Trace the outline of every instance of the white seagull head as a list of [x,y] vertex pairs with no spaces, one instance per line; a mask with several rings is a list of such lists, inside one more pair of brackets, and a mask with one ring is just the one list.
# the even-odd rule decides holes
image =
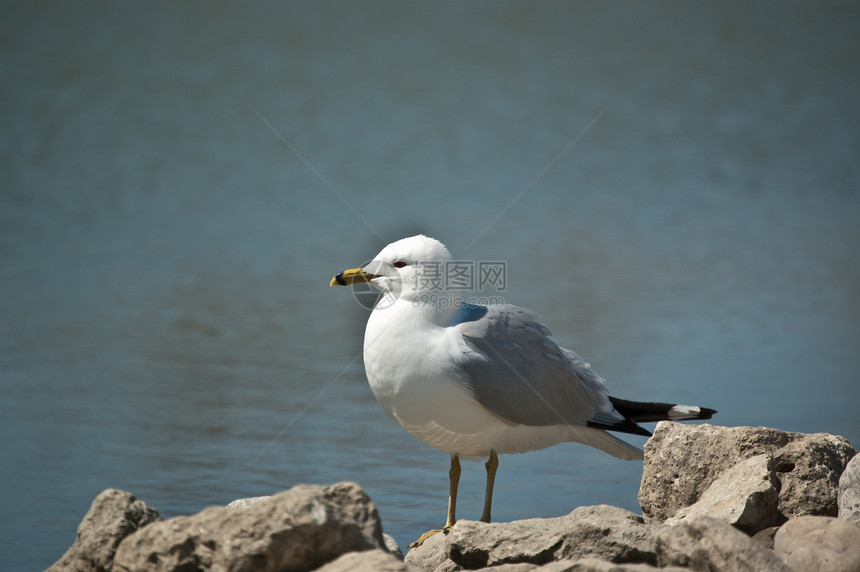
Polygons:
[[361,267],[343,271],[332,279],[331,286],[361,283],[368,283],[387,296],[406,301],[413,301],[432,294],[441,296],[445,294],[441,286],[440,278],[444,275],[446,262],[452,261],[452,256],[444,244],[437,240],[423,235],[417,235],[399,240],[386,246],[368,263]]

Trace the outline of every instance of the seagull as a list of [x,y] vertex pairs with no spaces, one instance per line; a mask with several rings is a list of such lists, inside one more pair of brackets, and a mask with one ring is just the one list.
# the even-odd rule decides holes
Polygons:
[[448,511],[444,528],[427,532],[409,547],[418,546],[432,534],[448,531],[456,522],[457,491],[461,472],[460,459],[487,458],[485,495],[481,521],[490,523],[493,489],[499,454],[518,453],[542,449],[563,442],[580,442],[621,459],[642,460],[644,451],[614,436],[609,431],[647,436],[652,434],[637,423],[670,420],[710,419],[717,411],[703,407],[620,399],[609,395],[604,382],[581,357],[551,340],[550,332],[532,311],[509,304],[470,304],[459,301],[460,290],[444,289],[444,268],[456,261],[440,241],[420,234],[390,243],[365,266],[341,271],[331,280],[330,286],[368,284],[382,293],[368,318],[362,350],[369,387],[385,411],[410,433],[430,445],[450,454]]

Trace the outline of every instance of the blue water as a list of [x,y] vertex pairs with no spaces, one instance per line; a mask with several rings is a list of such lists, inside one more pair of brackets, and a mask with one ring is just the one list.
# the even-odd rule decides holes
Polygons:
[[[64,553],[93,497],[108,486],[131,491],[168,517],[309,482],[359,481],[377,502],[385,529],[403,545],[443,521],[447,491],[447,455],[414,440],[383,413],[366,386],[360,354],[366,310],[343,288],[328,288],[331,275],[370,259],[385,243],[420,231],[442,239],[461,260],[507,262],[506,301],[539,311],[559,342],[589,359],[617,396],[701,404],[720,410],[715,423],[840,434],[860,444],[860,255],[860,42],[858,5],[771,2],[702,4],[617,2],[323,3],[1,3],[0,8],[2,159],[0,174],[0,553],[8,570],[41,570]],[[608,503],[635,510],[641,467],[571,443],[539,452],[501,458],[494,505],[496,520],[565,514],[579,505]],[[484,467],[467,463],[461,486],[460,517],[479,517]]]

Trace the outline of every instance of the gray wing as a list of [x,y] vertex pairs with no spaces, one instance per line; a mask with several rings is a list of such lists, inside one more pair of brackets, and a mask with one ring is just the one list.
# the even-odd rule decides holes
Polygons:
[[625,418],[614,410],[607,396],[603,380],[590,369],[589,365],[572,351],[561,348],[549,338],[550,331],[536,320],[538,314],[510,304],[485,306],[464,306],[451,324],[462,336],[462,357],[458,363],[464,382],[468,384],[478,402],[498,417],[510,423],[537,426],[565,424],[572,425],[586,425],[590,420],[610,425]]

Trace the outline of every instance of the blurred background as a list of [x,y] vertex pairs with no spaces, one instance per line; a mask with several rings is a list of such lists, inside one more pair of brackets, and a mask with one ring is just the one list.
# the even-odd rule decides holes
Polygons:
[[[63,555],[94,496],[107,487],[129,490],[168,517],[309,482],[358,481],[380,508],[384,527],[402,546],[444,521],[449,457],[406,434],[376,403],[365,381],[360,351],[367,312],[346,289],[328,287],[332,274],[370,259],[385,243],[420,232],[444,241],[458,260],[507,262],[505,300],[540,312],[558,342],[588,359],[618,397],[699,404],[720,410],[714,423],[840,434],[860,445],[860,73],[860,8],[856,3],[764,2],[165,2],[80,3],[0,2],[0,107],[2,158],[0,177],[0,551],[9,570],[41,570]],[[494,505],[495,520],[562,515],[581,505],[608,503],[636,511],[641,467],[573,443],[501,459]],[[477,520],[482,502],[484,468],[465,464],[458,516]]]

